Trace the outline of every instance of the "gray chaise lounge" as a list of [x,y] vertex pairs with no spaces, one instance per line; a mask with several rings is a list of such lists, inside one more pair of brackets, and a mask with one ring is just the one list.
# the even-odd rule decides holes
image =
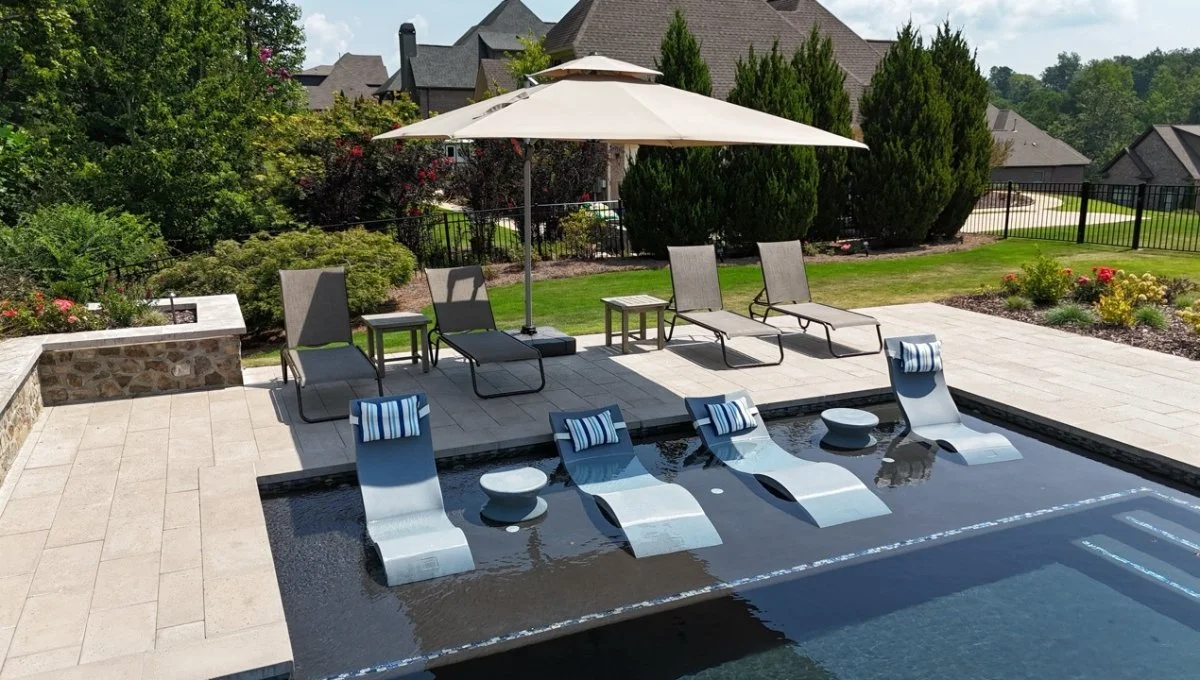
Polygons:
[[973,465],[1016,460],[1024,457],[1007,438],[997,433],[981,433],[966,427],[962,422],[960,413],[947,386],[942,370],[925,373],[904,373],[901,342],[918,343],[934,342],[936,338],[933,334],[885,339],[888,368],[893,391],[907,426],[905,434],[910,432],[920,439],[935,443],[953,459],[967,465]]
[[[824,327],[829,352],[835,357],[840,358],[875,354],[883,350],[883,341],[879,322],[874,317],[818,303],[812,301],[811,293],[807,279],[802,244],[799,240],[783,242],[758,243],[764,283],[764,287],[749,307],[749,315],[754,319],[756,308],[761,308],[764,323],[769,313],[774,312],[795,317],[800,323],[801,330],[805,332],[814,321]],[[839,354],[835,349],[831,337],[831,330],[872,325],[876,328],[879,343],[877,349]]]
[[315,423],[343,419],[344,414],[315,419],[307,417],[304,410],[302,388],[313,384],[372,379],[377,383],[378,393],[383,395],[382,376],[368,357],[353,341],[344,268],[302,270],[280,270],[280,275],[286,334],[286,346],[280,354],[283,383],[288,384],[289,367],[294,374],[300,416],[305,422]]
[[[548,414],[557,450],[572,480],[584,494],[590,495],[610,521],[623,530],[635,557],[640,558],[722,544],[720,536],[692,494],[680,485],[664,482],[651,475],[638,458],[618,407],[610,407],[570,413],[556,412]],[[607,411],[618,426],[619,443],[599,446],[576,453],[565,420],[590,417]]]
[[[538,392],[546,386],[541,352],[497,328],[488,296],[482,269],[479,265],[445,269],[427,269],[426,273],[436,318],[435,326],[430,332],[430,343],[433,349],[432,364],[437,365],[440,346],[444,342],[466,359],[471,373],[472,385],[476,395],[484,399]],[[539,387],[486,394],[480,392],[477,381],[476,366],[487,363],[498,363],[525,360],[537,360],[540,382]]]
[[375,544],[385,569],[388,586],[394,586],[472,570],[476,568],[464,532],[452,524],[446,515],[435,461],[426,394],[417,393],[421,411],[419,436],[362,443],[360,419],[362,402],[381,402],[411,395],[351,401],[351,414],[358,476],[366,517],[368,534]]
[[[739,368],[780,365],[784,358],[781,329],[724,309],[714,246],[668,246],[673,294],[669,309],[674,312],[666,340],[670,341],[678,319],[682,319],[713,333],[720,344],[723,362],[730,368]],[[726,340],[735,337],[774,337],[779,347],[779,359],[773,362],[754,362],[735,365],[730,363],[727,353]]]
[[[772,440],[766,426],[749,397],[743,390],[710,397],[685,398],[686,407],[704,444],[714,456],[737,473],[751,476],[780,495],[795,502],[812,523],[821,528],[889,514],[888,506],[850,471],[833,463],[805,461],[786,451]],[[719,435],[710,420],[707,405],[740,399],[745,399],[755,419],[755,428],[736,433]]]

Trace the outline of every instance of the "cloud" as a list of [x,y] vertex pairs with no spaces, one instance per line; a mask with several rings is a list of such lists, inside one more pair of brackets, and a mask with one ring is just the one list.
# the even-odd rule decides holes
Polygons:
[[331,21],[324,13],[315,13],[306,17],[304,21],[304,27],[306,38],[306,62],[311,65],[331,63],[337,59],[341,54],[345,53],[354,34],[349,24],[344,21]]
[[424,39],[421,37],[429,31],[429,23],[423,14],[418,13],[405,21],[408,23],[412,23],[417,31],[418,41]]
[[872,37],[892,36],[898,27],[910,19],[931,34],[931,27],[949,18],[953,26],[964,26],[968,39],[980,44],[994,40],[1008,41],[1034,32],[1084,26],[1109,25],[1135,21],[1138,17],[1140,0],[827,0],[826,4],[836,15]]

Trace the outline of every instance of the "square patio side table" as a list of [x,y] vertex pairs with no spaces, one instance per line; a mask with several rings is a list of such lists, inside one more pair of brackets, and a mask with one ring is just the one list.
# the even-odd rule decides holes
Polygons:
[[384,333],[388,331],[409,330],[412,350],[410,357],[399,357],[391,361],[399,361],[409,359],[415,364],[420,360],[423,372],[430,372],[428,341],[428,327],[430,320],[422,314],[409,312],[390,313],[362,315],[362,319],[368,330],[368,355],[375,363],[378,374],[382,378],[385,374],[385,366]]
[[[650,295],[636,295],[621,297],[601,298],[605,305],[605,330],[606,346],[612,346],[612,316],[614,311],[619,312],[621,319],[621,354],[628,353],[629,338],[632,336],[642,341],[646,341],[647,313],[653,311],[657,312],[657,349],[663,349],[665,336],[664,314],[669,302]],[[638,313],[640,318],[639,332],[635,334],[629,330],[629,316],[631,312]]]

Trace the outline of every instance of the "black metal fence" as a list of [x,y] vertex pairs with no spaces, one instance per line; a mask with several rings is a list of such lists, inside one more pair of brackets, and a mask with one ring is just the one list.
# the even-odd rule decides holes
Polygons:
[[1200,190],[1195,186],[1121,185],[1086,183],[1007,184],[996,184],[982,199],[964,229],[964,233],[986,233],[1008,238],[1026,238],[1121,247],[1200,252]]

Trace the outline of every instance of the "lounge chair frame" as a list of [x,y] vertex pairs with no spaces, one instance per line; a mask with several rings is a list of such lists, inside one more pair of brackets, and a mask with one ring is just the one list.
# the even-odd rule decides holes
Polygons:
[[[771,437],[764,421],[746,392],[739,390],[724,395],[685,398],[685,405],[705,446],[713,456],[739,475],[753,478],[778,495],[795,502],[799,510],[815,525],[820,528],[891,514],[889,507],[855,475],[847,469],[832,463],[807,461],[781,448]],[[756,423],[755,427],[743,432],[719,435],[709,420],[707,404],[743,399],[752,407]]]
[[[555,412],[549,414],[556,448],[571,479],[582,493],[592,498],[605,516],[623,531],[634,556],[640,558],[718,545],[723,541],[693,495],[681,485],[662,481],[650,474],[638,458],[618,406],[612,406],[578,412]],[[618,426],[619,442],[576,452],[567,432],[566,420],[593,416],[607,411]]]
[[962,423],[961,415],[945,381],[942,371],[908,374],[903,372],[901,342],[922,343],[935,341],[936,337],[932,335],[886,338],[885,343],[889,374],[894,396],[904,418],[904,429],[896,441],[911,434],[919,439],[934,444],[950,458],[956,462],[967,465],[987,464],[1023,459],[1022,454],[1002,434],[977,432]]
[[[280,271],[280,275],[285,321],[286,343],[280,352],[281,369],[284,386],[289,383],[289,367],[296,377],[294,381],[300,419],[311,424],[344,419],[346,415],[337,415],[321,418],[309,418],[304,411],[301,377],[305,375],[300,366],[298,354],[302,352],[320,353],[324,350],[352,347],[370,367],[380,396],[384,394],[381,375],[371,360],[353,341],[344,268],[336,268]],[[297,319],[296,312],[303,312]]]
[[[734,364],[729,361],[726,339],[734,337],[728,331],[696,318],[694,312],[725,312],[744,318],[739,314],[725,310],[717,273],[715,249],[710,246],[673,246],[668,248],[671,265],[671,276],[673,293],[667,308],[672,314],[666,342],[671,341],[678,319],[683,319],[714,334],[721,348],[722,360],[728,368],[735,369],[781,365],[784,359],[782,333],[778,328],[762,323],[764,331],[761,335],[746,335],[750,337],[763,337],[774,336],[778,347],[779,355],[777,360],[768,362],[757,361]],[[694,267],[704,266],[704,270],[694,269],[689,272],[696,278],[683,287],[677,279],[685,274],[680,270],[690,265]],[[683,260],[693,260],[685,264]]]
[[[762,308],[761,319],[765,323],[771,312],[793,317],[798,321],[802,332],[806,333],[813,322],[820,324],[824,329],[828,350],[836,359],[876,354],[883,351],[884,345],[880,323],[870,316],[836,308],[830,308],[837,311],[862,317],[863,321],[852,325],[859,326],[874,324],[877,335],[878,344],[877,349],[839,353],[832,341],[831,332],[839,327],[827,320],[788,309],[788,305],[813,304],[803,257],[803,245],[798,241],[759,243],[760,261],[765,285],[748,307],[749,316],[754,320],[756,308]],[[784,280],[779,275],[791,271],[796,279]],[[771,292],[773,280],[775,284],[775,295]]]
[[351,402],[351,423],[355,446],[356,467],[364,506],[368,536],[374,544],[384,567],[388,586],[395,586],[472,570],[476,567],[464,532],[452,523],[446,513],[434,454],[427,394],[416,393],[421,411],[419,436],[362,443],[359,423],[361,404],[408,397],[412,395],[360,400]]
[[[427,269],[425,273],[431,294],[436,320],[428,336],[432,357],[431,364],[436,367],[439,361],[440,345],[444,343],[465,359],[470,370],[473,391],[481,400],[540,392],[545,387],[546,381],[542,354],[538,349],[522,342],[498,329],[488,297],[482,268],[477,265],[444,269]],[[471,351],[455,341],[455,337],[470,333],[496,334],[492,338],[503,336],[532,352],[526,359],[514,358],[510,361],[537,359],[540,384],[535,388],[486,393],[480,392],[476,369],[483,363],[503,363],[507,361],[480,361]],[[455,300],[457,293],[466,293],[466,299]]]

